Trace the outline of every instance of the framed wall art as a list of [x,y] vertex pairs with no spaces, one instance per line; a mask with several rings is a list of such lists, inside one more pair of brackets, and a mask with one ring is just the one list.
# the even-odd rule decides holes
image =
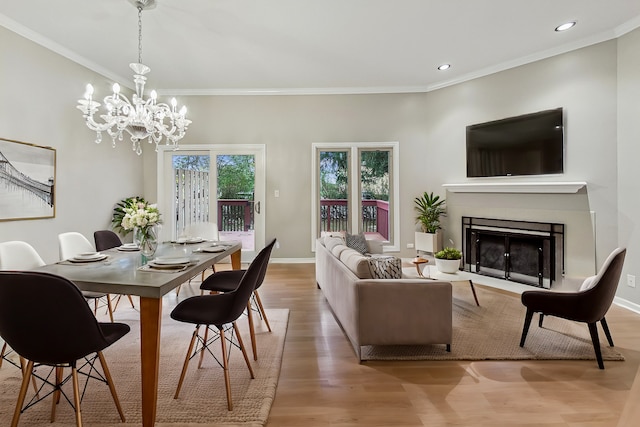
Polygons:
[[0,138],[0,221],[52,218],[55,217],[55,180],[56,152],[54,148]]

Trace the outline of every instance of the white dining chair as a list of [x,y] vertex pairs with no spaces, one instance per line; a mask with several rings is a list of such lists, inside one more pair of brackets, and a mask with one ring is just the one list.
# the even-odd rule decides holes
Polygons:
[[[208,241],[219,241],[219,233],[217,223],[211,222],[197,222],[185,226],[183,234],[186,239],[195,238],[201,238]],[[176,296],[178,296],[181,288],[180,284],[176,289]],[[204,281],[205,277],[205,271],[202,271],[201,276],[201,281]],[[211,267],[212,274],[216,272],[214,264]],[[189,285],[190,283],[193,278],[189,280]]]
[[41,266],[46,265],[44,261],[33,247],[29,244],[23,241],[9,241],[0,243],[0,270],[31,270]]
[[[85,236],[78,232],[66,232],[58,234],[59,250],[59,256],[61,261],[69,259],[83,252],[94,252],[95,250],[93,245]],[[106,299],[104,304],[107,308],[111,320],[113,323],[113,310],[111,300],[111,296],[108,294],[93,292],[82,291],[82,292],[86,299],[94,301],[94,314],[97,313],[99,302],[102,298]]]
[[77,232],[66,232],[58,235],[60,260],[66,260],[75,256],[83,252],[94,252],[95,249],[92,243],[83,235]]

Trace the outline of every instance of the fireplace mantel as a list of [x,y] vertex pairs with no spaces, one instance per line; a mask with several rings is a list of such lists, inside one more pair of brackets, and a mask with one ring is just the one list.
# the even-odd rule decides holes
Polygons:
[[546,182],[487,182],[479,183],[475,182],[471,183],[445,184],[442,185],[445,190],[457,193],[576,193],[581,189],[587,186],[587,182],[563,182],[550,181]]

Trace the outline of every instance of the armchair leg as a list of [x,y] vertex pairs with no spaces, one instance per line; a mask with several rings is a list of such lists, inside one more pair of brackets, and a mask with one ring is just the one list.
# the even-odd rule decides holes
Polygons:
[[592,340],[595,353],[599,368],[604,370],[604,365],[601,352],[597,329],[597,323],[588,323],[589,330]]
[[520,343],[520,347],[523,347],[525,342],[526,338],[531,322],[534,313],[531,309],[527,308],[522,334]]
[[601,321],[601,324],[607,338],[609,345],[609,346],[614,347],[614,344],[609,330],[608,325],[605,318],[603,317]]

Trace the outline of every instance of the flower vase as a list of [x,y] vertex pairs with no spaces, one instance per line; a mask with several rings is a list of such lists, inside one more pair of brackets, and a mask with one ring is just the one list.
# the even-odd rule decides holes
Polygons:
[[134,227],[134,241],[139,247],[142,255],[147,259],[149,259],[153,257],[157,249],[158,243],[158,231],[156,225],[144,227]]

